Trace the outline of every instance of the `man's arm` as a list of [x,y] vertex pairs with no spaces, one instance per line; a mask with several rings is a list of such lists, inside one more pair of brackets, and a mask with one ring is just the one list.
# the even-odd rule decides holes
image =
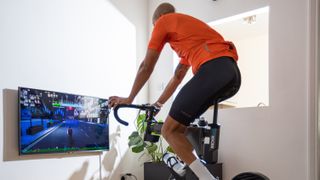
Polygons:
[[149,78],[152,72],[159,57],[159,52],[155,50],[151,49],[148,49],[147,52],[146,56],[143,62],[141,63],[136,76],[131,92],[128,98],[132,101],[130,102],[132,102],[138,93],[144,85]]
[[179,64],[181,63],[179,63],[175,70],[174,76],[171,79],[167,85],[165,89],[161,95],[158,99],[155,104],[156,105],[164,104],[172,95],[180,83],[181,83],[185,76],[187,72],[190,67],[189,65]]
[[116,106],[118,104],[131,104],[133,100],[149,78],[152,72],[159,57],[160,53],[157,51],[152,49],[148,49],[144,60],[143,61],[140,65],[133,85],[130,94],[127,98],[117,97],[119,96],[113,96],[109,98],[109,106],[112,107]]

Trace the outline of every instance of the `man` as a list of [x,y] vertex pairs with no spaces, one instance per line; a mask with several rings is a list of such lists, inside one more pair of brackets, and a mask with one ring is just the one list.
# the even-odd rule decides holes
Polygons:
[[181,59],[175,71],[174,75],[167,85],[165,89],[154,105],[160,108],[169,98],[174,92],[183,79],[190,66],[194,74],[193,78],[183,87],[175,99],[171,107],[169,114],[164,123],[161,133],[177,155],[187,164],[198,177],[201,180],[215,179],[201,162],[192,152],[193,148],[187,139],[184,134],[188,125],[203,113],[211,106],[214,99],[223,91],[228,90],[226,87],[230,87],[234,84],[240,84],[239,80],[240,74],[236,61],[238,59],[236,50],[233,44],[224,40],[222,36],[203,22],[193,17],[175,12],[175,8],[170,3],[163,3],[158,6],[153,15],[153,23],[154,27],[145,58],[141,64],[137,73],[130,95],[126,98],[114,96],[109,98],[109,106],[113,107],[119,104],[131,104],[137,94],[151,75],[162,49],[164,45],[168,42],[174,51],[178,54]]

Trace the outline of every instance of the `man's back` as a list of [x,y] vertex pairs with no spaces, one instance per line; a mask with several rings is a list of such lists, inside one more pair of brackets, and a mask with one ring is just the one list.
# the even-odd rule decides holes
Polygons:
[[183,14],[177,13],[170,13],[160,17],[156,22],[152,35],[152,37],[149,43],[149,48],[154,49],[160,52],[167,41],[170,44],[172,48],[178,55],[182,59],[180,63],[190,65],[193,67],[193,72],[196,72],[200,66],[208,60],[218,57],[225,56],[230,56],[236,60],[237,56],[234,48],[230,53],[230,46],[229,42],[226,42],[221,35],[205,23],[191,16]]

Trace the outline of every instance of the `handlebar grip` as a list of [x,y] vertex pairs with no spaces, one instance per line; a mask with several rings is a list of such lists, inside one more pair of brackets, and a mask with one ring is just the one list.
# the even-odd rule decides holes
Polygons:
[[114,108],[114,116],[117,121],[122,124],[126,126],[130,125],[129,124],[129,123],[121,119],[120,118],[118,114],[118,109],[126,106],[123,104],[122,106],[122,104],[117,106]]

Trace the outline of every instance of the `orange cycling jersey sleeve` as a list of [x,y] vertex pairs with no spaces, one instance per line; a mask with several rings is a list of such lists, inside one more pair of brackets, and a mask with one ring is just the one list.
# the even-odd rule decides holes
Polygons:
[[148,48],[151,49],[158,50],[156,51],[161,52],[166,42],[167,34],[167,30],[166,32],[165,25],[162,23],[164,22],[157,22],[154,27],[153,30],[151,38],[149,42]]
[[190,63],[186,60],[188,59],[181,58],[179,63],[182,64],[191,66],[190,65]]

